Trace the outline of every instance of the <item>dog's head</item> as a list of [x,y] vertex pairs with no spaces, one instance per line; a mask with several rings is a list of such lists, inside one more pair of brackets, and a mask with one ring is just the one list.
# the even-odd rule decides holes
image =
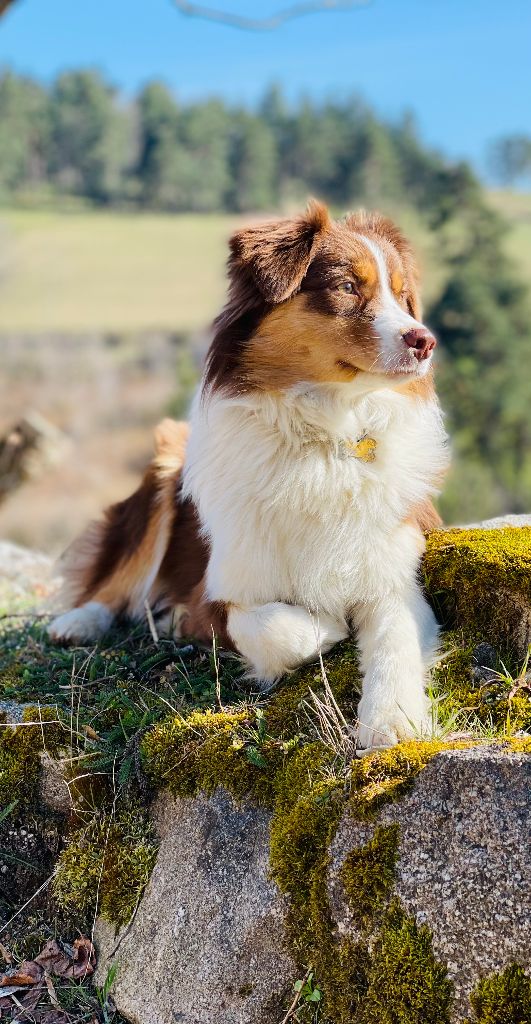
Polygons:
[[218,330],[209,355],[207,383],[230,390],[283,390],[304,384],[346,383],[362,376],[371,375],[370,383],[384,378],[393,385],[427,375],[436,341],[421,321],[416,265],[408,242],[391,221],[378,215],[353,214],[340,221],[332,221],[324,205],[312,201],[302,217],[257,225],[239,231],[231,238],[229,268],[231,283],[229,303],[218,321]]

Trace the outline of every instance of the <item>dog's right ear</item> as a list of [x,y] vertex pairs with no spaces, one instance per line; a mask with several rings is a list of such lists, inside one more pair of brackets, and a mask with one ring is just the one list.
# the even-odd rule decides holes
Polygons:
[[231,256],[229,262],[229,271],[234,279],[243,272],[249,275],[266,302],[275,304],[283,301],[295,293],[300,286],[321,238],[330,224],[329,209],[323,204],[311,199],[305,213],[299,217],[260,224],[236,232],[230,240]]

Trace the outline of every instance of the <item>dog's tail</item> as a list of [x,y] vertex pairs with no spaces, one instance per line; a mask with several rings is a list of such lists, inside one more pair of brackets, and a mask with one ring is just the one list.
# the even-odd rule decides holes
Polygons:
[[157,577],[168,546],[178,509],[176,496],[184,459],[189,430],[188,424],[165,419],[157,428],[155,434],[155,454],[137,490],[128,498],[108,508],[101,521],[95,522],[71,545],[61,560],[60,569],[64,582],[60,602],[71,610],[56,618],[49,628],[54,639],[95,639],[107,630],[115,617],[123,614],[136,619],[145,618],[147,602],[151,608],[157,604]]

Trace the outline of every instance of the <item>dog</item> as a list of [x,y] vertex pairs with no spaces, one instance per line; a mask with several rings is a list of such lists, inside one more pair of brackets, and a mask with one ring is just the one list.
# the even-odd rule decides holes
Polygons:
[[72,608],[52,621],[49,631],[55,641],[94,641],[104,634],[117,616],[145,619],[147,605],[156,613],[171,612],[174,634],[212,643],[213,632],[225,648],[239,653],[258,688],[266,689],[299,665],[313,661],[355,630],[364,682],[359,706],[358,745],[361,750],[386,747],[413,736],[426,736],[432,727],[425,689],[427,667],[437,648],[438,626],[417,579],[426,531],[440,524],[431,500],[440,487],[448,460],[445,430],[434,389],[431,355],[437,342],[422,321],[415,259],[407,239],[387,217],[361,211],[334,221],[325,205],[313,200],[302,215],[239,229],[230,240],[228,301],[215,323],[202,381],[192,406],[190,426],[165,420],[156,431],[156,454],[136,493],[113,507],[74,544],[67,562]]

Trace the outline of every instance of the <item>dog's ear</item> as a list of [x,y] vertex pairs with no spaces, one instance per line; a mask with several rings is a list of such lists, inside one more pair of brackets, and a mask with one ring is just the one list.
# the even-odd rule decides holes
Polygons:
[[270,303],[279,303],[293,295],[300,286],[321,238],[330,223],[327,206],[311,199],[305,213],[300,217],[259,224],[236,232],[230,240],[231,257],[229,263],[229,270],[234,278],[243,272],[250,275],[263,298]]

